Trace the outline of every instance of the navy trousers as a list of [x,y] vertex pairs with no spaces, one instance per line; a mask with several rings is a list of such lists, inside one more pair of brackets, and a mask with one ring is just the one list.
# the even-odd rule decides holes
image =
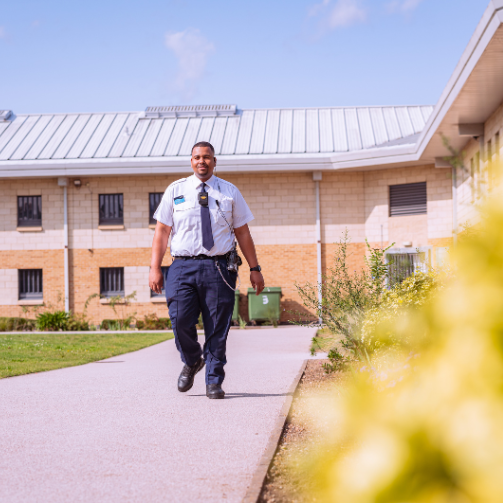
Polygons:
[[[225,284],[216,266],[215,261],[210,259],[198,260],[175,260],[167,271],[166,286],[165,290],[169,313],[175,337],[176,346],[184,363],[190,366],[194,365],[203,354],[206,363],[206,384],[221,384],[225,376],[224,366],[226,362],[226,342],[232,318],[234,303],[234,291]],[[221,271],[226,281],[234,288],[236,283],[237,274],[227,271],[226,259],[218,259]],[[201,312],[205,334],[205,343],[203,349],[198,342],[196,325]]]

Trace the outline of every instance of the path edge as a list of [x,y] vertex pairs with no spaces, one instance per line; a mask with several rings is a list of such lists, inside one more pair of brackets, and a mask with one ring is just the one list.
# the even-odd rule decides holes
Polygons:
[[268,472],[277,450],[285,424],[289,415],[295,392],[301,379],[305,372],[306,367],[309,360],[305,359],[288,390],[286,399],[277,418],[272,432],[270,436],[264,452],[255,470],[251,481],[244,497],[241,503],[257,503],[261,493]]

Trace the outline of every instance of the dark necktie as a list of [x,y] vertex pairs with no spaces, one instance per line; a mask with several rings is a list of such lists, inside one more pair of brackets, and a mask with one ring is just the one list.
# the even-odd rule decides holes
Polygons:
[[[209,204],[205,206],[201,205],[200,212],[201,210],[201,217],[202,239],[202,243],[204,248],[209,251],[214,245],[209,207]],[[205,189],[206,185],[204,182],[202,185],[202,193],[206,193]]]

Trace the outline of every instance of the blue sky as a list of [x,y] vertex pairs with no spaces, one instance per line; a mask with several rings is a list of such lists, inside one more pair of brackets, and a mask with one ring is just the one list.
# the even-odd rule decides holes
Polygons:
[[0,14],[0,109],[7,108],[19,113],[83,112],[144,110],[147,106],[181,104],[237,104],[239,108],[325,106],[435,104],[488,4],[488,0],[146,0],[139,1],[123,0],[35,0],[4,1]]

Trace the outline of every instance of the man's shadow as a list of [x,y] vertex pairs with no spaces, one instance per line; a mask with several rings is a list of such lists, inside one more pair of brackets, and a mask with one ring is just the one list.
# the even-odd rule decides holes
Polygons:
[[[293,396],[293,393],[289,392],[288,393],[272,394],[250,393],[225,393],[225,399],[240,398],[253,398],[274,397],[278,397]],[[187,396],[201,397],[206,396],[205,394],[192,394]]]

